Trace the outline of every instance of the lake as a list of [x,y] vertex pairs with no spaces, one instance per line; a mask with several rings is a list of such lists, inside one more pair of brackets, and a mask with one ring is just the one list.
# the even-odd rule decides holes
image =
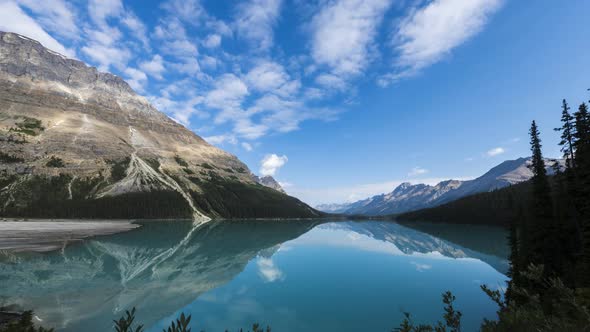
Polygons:
[[142,221],[142,227],[130,232],[96,238],[46,254],[2,254],[0,260],[0,305],[16,305],[34,311],[45,327],[55,327],[57,331],[76,331],[97,332],[114,331],[112,321],[122,315],[126,309],[137,307],[137,320],[144,323],[149,332],[159,331],[182,312],[192,315],[193,331],[237,331],[241,327],[248,328],[255,322],[271,326],[273,331],[390,331],[402,321],[404,312],[411,312],[415,322],[433,323],[442,318],[443,308],[440,294],[449,289],[457,297],[456,308],[462,311],[464,331],[476,331],[483,318],[495,318],[497,308],[479,288],[483,283],[494,289],[505,288],[508,250],[505,231],[494,227],[418,223],[406,225],[389,222],[363,221],[316,221],[284,220],[280,221],[214,221],[199,227],[187,221]]

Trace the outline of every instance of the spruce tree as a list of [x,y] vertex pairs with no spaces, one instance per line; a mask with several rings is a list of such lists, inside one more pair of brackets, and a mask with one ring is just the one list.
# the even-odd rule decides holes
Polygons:
[[574,144],[575,152],[575,181],[573,189],[573,195],[576,209],[582,225],[583,240],[582,247],[582,259],[581,270],[579,274],[579,279],[582,286],[590,286],[590,118],[587,105],[583,103],[574,115],[576,132],[574,136],[575,140]]
[[[587,153],[587,151],[583,151],[588,148],[588,141],[590,138],[590,116],[588,112],[588,108],[586,104],[582,103],[579,107],[578,111],[574,113],[575,125],[575,131],[573,134],[574,143],[574,148],[576,151],[580,148],[582,148],[582,153]],[[585,158],[585,155],[580,156]]]
[[[513,300],[513,288],[516,286],[520,286],[520,275],[521,270],[520,261],[520,257],[522,253],[519,248],[520,243],[519,238],[519,231],[522,232],[518,227],[522,225],[521,220],[523,217],[521,208],[518,206],[518,213],[515,218],[511,220],[509,227],[508,242],[509,242],[510,250],[509,262],[510,262],[509,268],[507,275],[511,280],[508,285],[505,295],[507,301]],[[512,194],[509,199],[509,204],[510,208],[516,208]]]
[[526,261],[538,264],[544,264],[547,275],[553,275],[559,270],[558,266],[559,262],[559,234],[556,234],[556,229],[553,218],[553,213],[552,202],[550,194],[550,187],[547,176],[546,168],[542,153],[542,148],[539,130],[534,120],[531,125],[530,131],[532,159],[532,170],[533,174],[532,183],[532,214],[531,227],[528,227],[532,233],[530,256]]
[[574,118],[569,112],[570,108],[567,103],[565,99],[563,99],[562,106],[562,114],[561,118],[562,126],[559,128],[555,128],[555,131],[562,131],[561,140],[559,144],[566,160],[566,166],[571,169],[571,168],[575,167],[574,160],[574,148],[573,146],[575,129],[574,124]]

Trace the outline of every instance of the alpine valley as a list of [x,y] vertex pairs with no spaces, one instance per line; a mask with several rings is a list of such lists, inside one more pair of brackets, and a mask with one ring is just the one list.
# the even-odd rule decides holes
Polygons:
[[136,94],[127,83],[117,76],[102,72],[79,61],[67,58],[44,47],[38,42],[14,33],[0,32],[0,215],[7,217],[82,218],[194,218],[201,221],[216,218],[234,218],[317,217],[323,214],[295,198],[288,196],[274,179],[266,177],[259,179],[236,157],[212,145],[156,109],[144,98]]

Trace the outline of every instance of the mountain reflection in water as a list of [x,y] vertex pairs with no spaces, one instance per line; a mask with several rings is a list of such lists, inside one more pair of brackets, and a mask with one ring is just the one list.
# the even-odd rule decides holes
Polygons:
[[[505,244],[482,249],[469,244],[480,242],[460,239],[480,238],[490,240],[489,229],[474,228],[460,236],[458,230],[451,236],[429,228],[423,224],[415,229],[390,222],[341,222],[327,223],[320,221],[284,220],[280,221],[215,221],[196,228],[191,222],[177,221],[143,222],[141,228],[131,232],[97,238],[47,254],[5,255],[0,262],[0,305],[18,305],[24,308],[32,308],[43,321],[43,325],[65,331],[108,331],[112,329],[112,319],[117,318],[126,309],[138,307],[138,319],[148,327],[157,325],[183,309],[187,309],[205,293],[229,283],[242,273],[249,264],[255,264],[259,276],[266,282],[281,280],[286,276],[274,263],[272,258],[282,248],[286,250],[293,243],[300,247],[351,247],[370,252],[384,252],[403,256],[438,255],[450,258],[472,258],[486,263],[502,274],[506,273],[508,263],[503,230],[493,234],[495,243]],[[416,270],[429,269],[429,265],[415,262]],[[298,259],[290,264],[305,264],[305,259]]]

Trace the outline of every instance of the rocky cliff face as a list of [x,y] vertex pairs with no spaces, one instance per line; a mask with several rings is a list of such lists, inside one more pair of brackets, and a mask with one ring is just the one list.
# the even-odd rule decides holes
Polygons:
[[[145,217],[190,216],[203,220],[213,217],[277,217],[276,208],[281,202],[289,206],[289,216],[315,216],[316,212],[300,201],[285,195],[278,196],[256,183],[246,165],[230,154],[206,143],[203,139],[157,110],[144,98],[136,94],[125,81],[115,75],[100,72],[94,68],[46,49],[38,42],[16,34],[0,32],[0,215],[118,217]],[[244,201],[230,193],[237,190],[244,195],[258,194],[256,200]]]
[[253,176],[254,181],[266,187],[273,189],[282,193],[286,193],[282,187],[279,182],[278,182],[271,176],[262,176],[264,177]]
[[[419,184],[413,185],[409,183],[403,183],[397,187],[390,193],[375,196],[339,207],[339,212],[347,214],[374,215],[381,215],[401,213],[439,205],[478,193],[491,191],[529,180],[533,175],[530,169],[530,158],[518,158],[520,159],[506,161],[495,167],[480,177],[473,180],[466,181],[450,180],[441,182],[434,186]],[[545,159],[548,174],[554,174],[554,164],[559,163],[563,168],[564,160],[557,160]],[[321,206],[317,206],[320,210],[328,212]]]

